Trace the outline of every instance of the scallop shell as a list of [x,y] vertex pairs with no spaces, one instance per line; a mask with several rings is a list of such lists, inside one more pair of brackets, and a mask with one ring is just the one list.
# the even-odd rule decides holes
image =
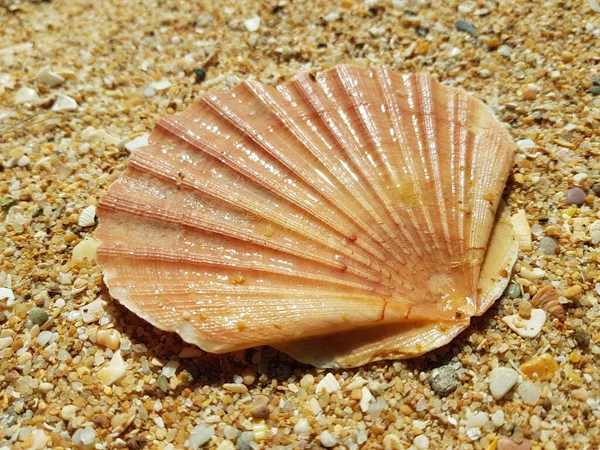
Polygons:
[[132,153],[126,173],[111,186],[97,208],[99,224],[94,237],[100,242],[97,258],[112,296],[138,315],[161,329],[176,332],[186,341],[210,352],[221,353],[262,345],[273,346],[304,362],[323,367],[351,367],[377,360],[413,357],[445,344],[469,325],[470,317],[481,314],[502,294],[519,250],[508,214],[500,199],[514,157],[513,140],[487,107],[460,90],[446,87],[425,74],[397,74],[384,67],[364,68],[342,65],[314,76],[305,72],[277,88],[249,80],[226,92],[205,94],[183,113],[159,120],[146,145]]
[[544,286],[538,290],[531,300],[531,304],[536,307],[543,309],[548,312],[552,316],[558,318],[562,323],[566,318],[566,313],[559,301],[559,293],[551,286]]

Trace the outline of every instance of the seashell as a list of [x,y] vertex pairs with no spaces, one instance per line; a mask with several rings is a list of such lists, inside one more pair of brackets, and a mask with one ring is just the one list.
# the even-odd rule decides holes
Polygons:
[[531,300],[530,303],[534,306],[542,309],[548,312],[552,316],[558,318],[562,323],[566,318],[565,311],[559,301],[559,293],[551,286],[544,286],[538,290]]
[[83,209],[79,217],[78,221],[78,225],[82,227],[86,227],[95,225],[96,213],[96,205],[91,205]]
[[508,211],[500,201],[514,155],[512,138],[484,104],[460,90],[442,85],[426,74],[397,74],[384,67],[364,68],[342,65],[315,76],[305,72],[277,88],[249,80],[226,92],[205,94],[183,113],[161,119],[149,138],[149,144],[133,151],[126,172],[110,188],[98,206],[97,259],[112,297],[160,329],[176,332],[186,341],[214,354],[270,344],[299,360],[321,367],[355,367],[375,360],[414,357],[447,343],[469,325],[470,317],[480,315],[502,294],[519,251]]
[[531,230],[524,210],[520,210],[511,217],[513,227],[516,234],[520,250],[528,252],[532,250],[532,239]]
[[530,318],[526,319],[517,314],[506,316],[501,319],[516,333],[520,336],[526,338],[535,338],[541,331],[546,321],[546,312],[542,309],[532,309]]

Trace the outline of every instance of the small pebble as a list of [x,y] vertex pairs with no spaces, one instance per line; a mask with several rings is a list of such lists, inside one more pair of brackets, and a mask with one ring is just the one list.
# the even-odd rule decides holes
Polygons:
[[506,291],[506,295],[511,298],[518,298],[521,294],[521,289],[519,285],[515,283],[510,283]]
[[65,405],[61,410],[61,411],[60,415],[62,419],[68,421],[76,417],[76,414],[79,408],[77,406],[73,405]]
[[98,330],[96,334],[96,342],[100,345],[104,346],[112,350],[115,350],[119,348],[121,335],[119,331],[115,329],[110,329],[106,330]]
[[247,31],[254,32],[258,30],[260,26],[261,21],[260,17],[256,15],[252,17],[245,20],[244,21],[244,25],[247,30]]
[[246,367],[242,372],[241,376],[242,378],[242,382],[246,385],[251,385],[255,382],[257,374],[253,367]]
[[108,366],[105,367],[99,370],[97,375],[100,380],[104,385],[109,386],[121,379],[126,373],[127,367],[123,359],[121,354],[121,350],[117,350],[114,354]]
[[52,337],[52,332],[50,331],[45,330],[40,332],[40,333],[37,337],[38,344],[43,347],[44,346],[49,342]]
[[581,205],[584,203],[587,196],[585,192],[581,189],[577,187],[573,187],[568,190],[566,194],[565,200],[567,204]]
[[503,411],[501,410],[496,410],[491,416],[492,423],[497,427],[501,427],[505,422],[505,416]]
[[37,73],[36,78],[39,81],[45,84],[50,87],[55,87],[65,82],[65,78],[56,73],[51,70],[49,66],[45,66]]
[[383,442],[383,446],[384,450],[399,450],[403,449],[400,439],[397,435],[393,434],[388,434],[384,437]]
[[54,111],[73,111],[77,109],[78,105],[76,101],[71,97],[61,94],[59,94],[56,99],[51,109]]
[[545,237],[541,239],[539,246],[539,252],[544,255],[554,255],[558,246],[558,244],[555,239],[554,239],[550,237]]
[[582,348],[585,348],[589,346],[591,338],[589,332],[588,332],[584,329],[580,327],[576,329],[574,334],[574,338],[578,346]]
[[413,445],[419,450],[428,450],[429,448],[429,439],[427,436],[423,435],[418,435],[420,436],[415,437],[413,441]]
[[598,197],[600,197],[600,183],[594,183],[591,187],[592,192]]
[[530,405],[536,404],[540,397],[541,393],[541,389],[531,381],[525,381],[518,386],[517,391],[522,400],[527,404],[532,404]]
[[82,261],[85,259],[91,261],[95,259],[98,243],[95,239],[91,238],[86,238],[78,244],[73,248],[72,254],[72,258],[73,262]]
[[38,93],[34,90],[30,88],[24,86],[19,89],[15,94],[13,100],[15,104],[32,103],[36,102],[40,100]]
[[506,323],[512,330],[520,336],[526,338],[534,338],[540,333],[547,318],[546,312],[542,309],[531,309],[531,319],[524,319],[517,314],[510,315],[502,318],[502,321]]
[[545,353],[534,357],[520,366],[521,372],[526,375],[531,376],[535,375],[539,378],[547,378],[551,379],[554,374],[559,368],[559,366],[553,356],[548,353]]
[[202,68],[196,68],[192,70],[195,73],[197,81],[200,83],[206,80],[206,71]]
[[194,427],[191,433],[188,441],[189,443],[189,447],[196,450],[201,446],[206,443],[211,439],[214,434],[214,427],[210,427],[202,423],[200,423]]
[[293,429],[294,433],[302,435],[307,435],[311,433],[311,428],[306,418],[300,418],[296,424]]
[[258,395],[253,401],[251,412],[252,416],[256,418],[264,418],[268,417],[271,411],[269,405],[268,406],[269,401],[268,397],[262,395]]
[[252,432],[246,431],[248,432],[242,432],[236,441],[236,446],[238,450],[252,450],[251,442],[255,441],[254,440],[254,436],[253,432]]
[[319,395],[324,392],[330,394],[338,391],[341,389],[340,385],[335,377],[332,373],[329,373],[317,384],[315,392]]
[[40,308],[32,308],[28,313],[29,318],[31,322],[40,326],[41,326],[46,323],[49,317],[48,313],[44,310]]
[[588,89],[588,92],[594,95],[600,95],[600,86],[593,86]]
[[460,385],[460,383],[457,378],[457,370],[454,364],[447,364],[434,370],[429,382],[432,389],[438,396],[446,396],[455,391]]
[[521,300],[519,303],[518,308],[518,312],[520,317],[524,319],[529,319],[531,318],[532,306],[530,302],[526,300]]
[[473,25],[463,21],[460,20],[455,22],[455,27],[458,31],[462,31],[467,33],[473,36],[477,34],[477,29]]
[[333,447],[337,444],[338,440],[336,436],[330,432],[326,430],[321,433],[320,437],[320,441],[323,446],[327,448],[329,448]]
[[513,387],[517,383],[518,377],[518,373],[513,369],[506,367],[499,367],[492,370],[489,377],[489,385],[492,396],[497,400],[503,398]]

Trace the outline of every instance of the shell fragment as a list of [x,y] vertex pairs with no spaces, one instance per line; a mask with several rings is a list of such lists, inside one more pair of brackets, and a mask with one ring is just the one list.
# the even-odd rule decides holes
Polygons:
[[516,333],[520,336],[526,338],[534,338],[540,333],[546,320],[546,312],[542,309],[531,309],[531,316],[528,320],[523,318],[518,314],[514,314],[501,319]]

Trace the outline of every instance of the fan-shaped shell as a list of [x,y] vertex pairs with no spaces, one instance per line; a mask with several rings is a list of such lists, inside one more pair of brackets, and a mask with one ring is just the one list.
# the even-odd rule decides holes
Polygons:
[[374,360],[415,356],[448,342],[468,325],[470,316],[482,314],[503,291],[518,251],[507,210],[496,214],[513,158],[512,138],[484,105],[460,90],[446,87],[424,74],[399,75],[383,67],[366,69],[341,65],[316,76],[304,73],[276,88],[248,80],[228,92],[205,94],[183,113],[161,119],[150,136],[149,145],[132,153],[126,173],[112,185],[98,207],[98,259],[111,295],[131,310],[161,329],[178,332],[185,340],[211,352],[225,352],[261,345],[272,345],[303,361],[322,366],[358,366]]

